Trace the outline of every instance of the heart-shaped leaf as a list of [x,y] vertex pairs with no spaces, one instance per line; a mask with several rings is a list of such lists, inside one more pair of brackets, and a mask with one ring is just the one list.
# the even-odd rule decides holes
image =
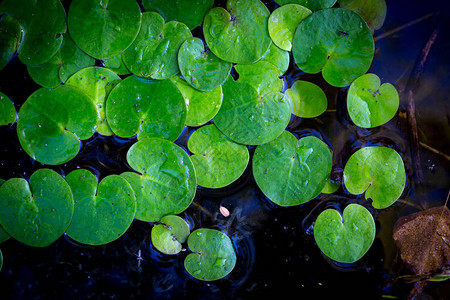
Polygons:
[[22,42],[24,37],[23,34],[23,30],[20,24],[17,20],[12,17],[7,15],[3,15],[0,20],[0,53],[3,53],[0,57],[0,70],[4,68],[9,62],[12,59]]
[[278,138],[266,144],[258,146],[255,151],[253,158],[253,173],[256,183],[265,195],[272,201],[281,206],[291,206],[303,204],[319,195],[326,183],[330,175],[332,164],[332,160],[331,153],[327,145],[319,139],[313,136],[304,137],[299,140],[292,134],[285,130]]
[[14,104],[13,103],[9,97],[8,97],[4,94],[0,92],[0,126],[5,125],[13,125],[16,120],[17,115]]
[[393,204],[401,195],[404,189],[406,182],[405,170],[402,158],[396,151],[390,148],[378,146],[372,147],[365,147],[358,150],[350,157],[344,168],[344,183],[347,190],[354,195],[358,195],[365,192],[365,198],[374,200],[372,204],[376,209],[383,209]]
[[183,264],[190,275],[199,280],[210,281],[221,279],[227,275],[234,269],[236,262],[236,254],[230,239],[225,233],[212,229],[201,228],[196,230],[189,235],[188,240],[188,248],[195,253],[190,253],[186,258]]
[[370,28],[374,30],[380,29],[384,23],[387,13],[387,9],[385,0],[338,0],[340,6],[354,11],[364,18]]
[[327,98],[325,94],[322,89],[313,83],[307,81],[297,80],[287,91],[293,105],[293,114],[300,117],[307,118],[313,118],[318,116],[322,114],[327,108]]
[[355,262],[365,255],[370,248],[375,238],[375,223],[371,214],[366,208],[358,204],[350,204],[344,210],[342,216],[336,209],[328,209],[324,211],[318,216],[314,226],[314,237],[318,246],[323,253],[330,258],[338,262],[345,263],[351,263]]
[[374,74],[365,74],[355,80],[350,87],[347,96],[347,108],[351,119],[358,127],[369,128],[376,127],[384,124],[393,118],[397,111],[399,106],[399,96],[395,87],[389,83],[380,84],[380,80],[378,76]]
[[168,215],[161,218],[160,223],[156,225],[152,228],[151,235],[152,244],[161,252],[169,255],[178,254],[182,249],[182,243],[184,243],[188,237],[190,233],[189,227],[185,220],[177,216],[172,215]]
[[0,223],[5,230],[15,239],[30,246],[37,247],[44,247],[50,245],[62,235],[70,224],[73,213],[74,205],[71,189],[65,180],[58,174],[54,171],[49,169],[40,169],[33,173],[28,182],[24,179],[20,178],[13,178],[6,181],[0,188]]

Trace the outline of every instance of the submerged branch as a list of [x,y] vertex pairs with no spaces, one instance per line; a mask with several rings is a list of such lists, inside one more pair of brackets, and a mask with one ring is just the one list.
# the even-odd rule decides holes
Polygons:
[[374,41],[376,42],[391,35],[409,27],[427,19],[434,15],[435,15],[435,13],[431,13],[412,21],[408,23],[393,29],[386,32],[378,36],[374,37]]
[[450,156],[430,146],[422,142],[418,143],[424,148],[428,150],[445,158],[445,159],[450,161]]

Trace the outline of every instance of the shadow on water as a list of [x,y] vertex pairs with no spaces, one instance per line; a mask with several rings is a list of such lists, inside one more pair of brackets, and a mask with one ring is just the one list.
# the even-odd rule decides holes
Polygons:
[[[325,91],[328,99],[328,110],[315,119],[304,119],[293,117],[287,129],[299,137],[313,134],[326,142],[333,151],[333,178],[341,180],[344,166],[351,154],[361,147],[369,145],[381,145],[393,148],[402,155],[407,172],[407,186],[399,202],[384,210],[376,211],[364,197],[350,195],[342,185],[334,195],[321,194],[315,199],[300,206],[286,208],[278,207],[265,197],[256,185],[252,175],[251,162],[242,176],[230,186],[215,190],[199,187],[193,204],[179,216],[187,220],[192,230],[202,227],[214,228],[225,232],[231,237],[237,252],[238,259],[236,267],[230,275],[220,281],[202,282],[191,277],[184,269],[183,262],[188,252],[186,244],[181,254],[174,256],[162,255],[150,244],[151,223],[135,221],[125,235],[108,245],[93,247],[78,244],[65,235],[47,248],[31,248],[11,239],[0,245],[4,255],[4,265],[0,277],[2,296],[9,299],[181,299],[236,299],[273,298],[288,293],[298,296],[312,295],[316,298],[340,296],[352,299],[378,299],[385,295],[402,299],[408,295],[411,285],[404,283],[391,284],[396,277],[407,272],[399,259],[391,237],[393,223],[401,216],[423,209],[443,204],[450,185],[450,162],[431,148],[450,155],[450,105],[447,100],[450,88],[448,48],[449,25],[448,10],[444,1],[426,3],[387,0],[388,14],[383,28],[375,32],[375,36],[387,35],[376,42],[376,55],[370,71],[380,76],[382,82],[392,82],[401,94],[401,106],[398,114],[389,122],[381,127],[370,129],[357,128],[351,121],[346,110],[346,90],[329,86],[319,74],[305,74],[295,66],[292,57],[290,67],[284,78],[286,87],[290,87],[296,80],[312,80]],[[342,210],[350,203],[361,203],[369,209],[376,219],[377,238],[367,254],[355,264],[339,264],[326,258],[316,246],[312,232],[315,219],[326,207]],[[46,166],[64,175],[77,168],[86,168],[94,172],[99,179],[111,174],[119,174],[130,169],[126,161],[126,152],[136,140],[96,135],[82,143],[80,153],[74,160],[60,166]],[[422,185],[415,185],[415,172],[408,124],[405,118],[407,99],[404,93],[417,60],[430,35],[437,27],[440,31],[421,77],[421,85],[414,90],[419,140],[429,148],[419,147],[424,177]],[[45,166],[28,157],[19,144],[14,127],[0,127],[0,177],[4,179],[15,177],[27,178],[36,170]],[[0,91],[13,98],[17,111],[30,94],[39,88],[28,75],[25,66],[16,58],[0,72]],[[450,297],[449,283],[432,284],[426,291],[431,297],[440,298]],[[176,143],[187,151],[187,140],[195,129],[187,127]],[[431,12],[433,16],[399,31],[388,33]],[[271,11],[278,6],[271,1],[263,1]],[[224,207],[231,213],[228,217],[221,214],[220,207]],[[193,35],[203,36],[198,27]],[[249,147],[250,153],[254,153],[255,147]]]

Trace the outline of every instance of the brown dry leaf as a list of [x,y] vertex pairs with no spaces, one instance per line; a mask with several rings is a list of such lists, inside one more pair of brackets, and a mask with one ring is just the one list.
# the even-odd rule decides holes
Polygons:
[[411,271],[420,276],[430,274],[440,270],[450,269],[450,210],[445,206],[436,207],[401,218],[395,223],[393,237],[398,248],[402,259],[411,270]]

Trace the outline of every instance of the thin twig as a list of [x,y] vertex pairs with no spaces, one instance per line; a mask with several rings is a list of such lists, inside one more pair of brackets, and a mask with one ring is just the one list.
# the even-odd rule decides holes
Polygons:
[[450,161],[450,156],[430,146],[422,142],[419,142],[420,146],[421,146],[426,149],[439,155],[445,158],[445,159]]
[[374,37],[374,41],[377,42],[377,41],[389,36],[404,29],[420,22],[427,19],[432,16],[436,14],[435,13],[431,13],[412,21],[408,23],[393,29],[386,32],[378,36]]

